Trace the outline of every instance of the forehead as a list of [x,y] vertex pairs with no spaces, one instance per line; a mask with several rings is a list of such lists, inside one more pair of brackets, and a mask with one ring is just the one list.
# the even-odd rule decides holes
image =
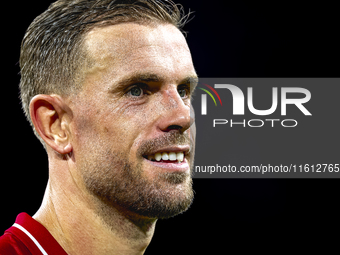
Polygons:
[[190,51],[183,35],[176,27],[170,24],[147,24],[147,25],[132,23],[124,23],[122,24],[93,29],[85,38],[85,45],[90,57],[93,61],[93,65],[88,73],[92,74],[100,72],[110,72],[115,75],[120,74],[126,74],[134,72],[160,72],[166,75],[185,75],[194,73]]

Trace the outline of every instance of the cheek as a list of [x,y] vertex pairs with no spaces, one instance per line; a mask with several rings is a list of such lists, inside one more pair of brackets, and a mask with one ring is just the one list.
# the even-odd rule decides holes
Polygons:
[[74,117],[74,138],[78,151],[88,150],[92,150],[92,147],[100,146],[108,148],[119,153],[123,153],[130,158],[134,158],[140,142],[147,138],[155,127],[154,123],[158,116],[162,105],[158,100],[151,100],[147,103],[142,104],[130,103],[119,103],[113,104],[111,100],[105,103],[101,99],[99,104],[93,100],[89,100],[81,105],[77,105]]
[[148,126],[153,122],[156,117],[158,113],[158,108],[155,104],[154,100],[151,99],[142,103],[136,102],[122,102],[116,107],[109,108],[104,112],[103,123],[107,129],[105,130],[119,130],[121,134],[123,134],[129,137],[137,134],[144,130]]
[[105,147],[117,152],[126,154],[127,155],[135,140],[143,129],[143,126],[146,121],[146,116],[141,116],[141,114],[137,114],[130,111],[125,111],[110,109],[93,110],[93,108],[85,112],[84,112],[77,118],[76,125],[78,145],[80,149],[87,148],[90,146],[99,146]]
[[127,144],[131,143],[134,138],[143,130],[143,126],[147,120],[147,116],[141,108],[139,111],[130,109],[118,108],[120,109],[109,110],[103,111],[103,115],[100,116],[99,124],[97,128],[107,139],[115,139],[111,142],[115,142],[118,146],[122,146],[122,144]]
[[78,151],[82,151],[86,156],[86,151],[92,148],[95,144],[102,143],[104,139],[103,135],[106,128],[105,126],[100,124],[100,117],[102,114],[102,109],[97,106],[94,101],[89,100],[82,102],[79,100],[77,104],[74,108],[74,112],[72,124],[73,134],[72,138],[74,146]]

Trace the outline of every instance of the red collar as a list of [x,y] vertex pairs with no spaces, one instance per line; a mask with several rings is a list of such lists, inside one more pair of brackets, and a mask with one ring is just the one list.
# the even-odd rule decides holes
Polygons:
[[14,225],[6,231],[16,236],[29,250],[33,254],[63,255],[67,255],[67,254],[54,238],[45,227],[35,220],[30,216],[26,213],[20,213],[17,217]]

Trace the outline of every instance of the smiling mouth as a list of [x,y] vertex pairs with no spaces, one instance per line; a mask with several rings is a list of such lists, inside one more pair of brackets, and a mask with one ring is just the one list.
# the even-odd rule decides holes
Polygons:
[[144,155],[143,157],[148,160],[151,161],[155,162],[172,163],[179,163],[183,162],[185,155],[185,153],[183,152],[157,152],[157,153],[150,155]]

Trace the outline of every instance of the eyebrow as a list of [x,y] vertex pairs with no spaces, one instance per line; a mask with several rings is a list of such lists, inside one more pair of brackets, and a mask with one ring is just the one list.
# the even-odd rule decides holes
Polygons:
[[[122,80],[117,82],[114,87],[114,91],[116,89],[120,89],[124,88],[128,85],[130,85],[134,83],[148,83],[152,82],[161,83],[165,83],[165,78],[153,73],[135,73],[123,79]],[[198,83],[198,76],[195,74],[186,77],[179,82],[179,86],[181,84],[190,84],[191,90],[194,90]]]

